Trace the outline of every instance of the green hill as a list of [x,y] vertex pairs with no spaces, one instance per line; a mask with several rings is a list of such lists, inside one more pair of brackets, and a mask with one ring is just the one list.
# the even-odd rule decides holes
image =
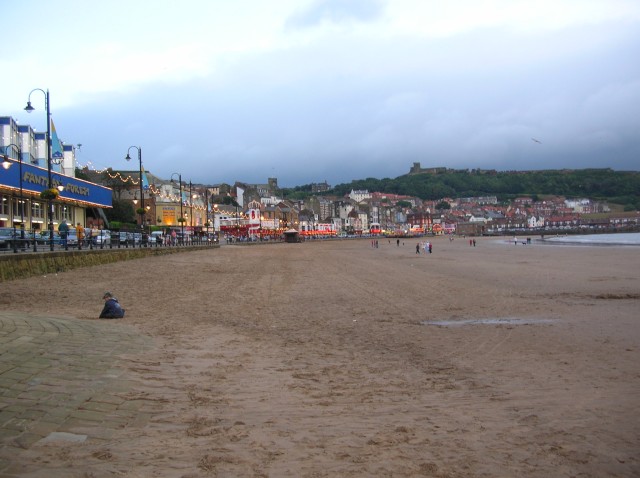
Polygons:
[[623,205],[626,210],[640,210],[640,171],[616,171],[609,169],[520,171],[448,170],[439,168],[429,172],[408,174],[392,179],[387,178],[381,179],[370,178],[337,185],[326,193],[341,196],[353,190],[365,190],[413,196],[426,200],[436,200],[447,197],[455,198],[492,195],[503,201],[519,196],[560,195],[570,198],[589,198]]

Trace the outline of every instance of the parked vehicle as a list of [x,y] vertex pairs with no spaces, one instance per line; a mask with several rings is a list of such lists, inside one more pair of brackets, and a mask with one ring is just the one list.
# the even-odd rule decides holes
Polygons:
[[205,236],[205,237],[207,241],[214,244],[218,244],[219,242],[219,238],[218,233],[210,233]]
[[30,243],[28,234],[25,231],[25,239],[23,240],[21,236],[21,230],[17,228],[16,229],[9,227],[2,227],[0,230],[0,248],[7,249],[13,249],[14,245],[21,248],[23,247],[29,247]]
[[[48,245],[50,240],[50,234],[48,230],[43,230],[35,235],[37,245]],[[58,232],[54,231],[53,240],[54,245],[58,245],[61,244],[61,238]]]
[[131,234],[131,233],[123,231],[122,231],[118,233],[118,240],[120,245],[134,244],[133,243],[133,238]]
[[107,230],[92,231],[92,240],[95,241],[94,244],[99,247],[110,246],[111,244],[111,231]]
[[70,230],[67,234],[67,246],[70,247],[77,247],[78,243],[78,241],[77,234],[75,230]]
[[162,245],[164,241],[164,235],[162,231],[152,231],[150,235],[150,244],[153,245]]
[[176,236],[177,238],[178,244],[191,244],[192,239],[192,235],[189,233],[185,232],[184,235],[180,232],[178,232]]

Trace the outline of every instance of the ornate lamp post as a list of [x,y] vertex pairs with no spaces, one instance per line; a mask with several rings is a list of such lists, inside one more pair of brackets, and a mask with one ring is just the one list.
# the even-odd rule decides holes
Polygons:
[[[36,109],[32,107],[30,99],[31,95],[34,91],[41,91],[45,96],[45,105],[47,120],[47,127],[46,140],[47,146],[46,157],[47,161],[48,183],[47,187],[49,191],[53,188],[52,181],[52,159],[51,126],[50,99],[49,90],[44,90],[39,88],[35,88],[29,93],[27,105],[24,109],[29,113],[30,113]],[[49,234],[50,250],[54,251],[53,208],[53,198],[49,194],[47,199],[48,205],[48,222]]]
[[193,235],[194,230],[193,229],[193,199],[194,197],[192,193],[192,183],[190,179],[189,184],[189,198],[190,216],[190,220],[191,234]]
[[205,187],[205,218],[206,230],[207,240],[209,240],[209,208],[208,193],[208,189],[209,188]]
[[140,213],[140,223],[142,231],[144,231],[144,216],[145,212],[144,197],[143,183],[142,164],[142,159],[141,148],[137,146],[130,146],[127,151],[127,156],[126,154],[125,160],[130,161],[131,159],[129,152],[132,148],[137,150],[138,154],[139,166],[139,187],[140,191],[141,205],[139,209]]
[[180,220],[179,220],[181,227],[181,243],[184,239],[184,223],[183,208],[182,187],[181,174],[177,173],[172,173],[171,178],[171,179],[172,184],[174,181],[172,176],[177,175],[179,180],[179,186],[180,194],[179,192],[180,212]]
[[239,206],[238,202],[234,200],[235,211],[236,221],[236,239],[240,240],[239,239],[240,237],[239,230],[239,215],[238,210]]
[[261,242],[263,241],[262,228],[262,222],[264,218],[260,210],[259,219],[259,241]]

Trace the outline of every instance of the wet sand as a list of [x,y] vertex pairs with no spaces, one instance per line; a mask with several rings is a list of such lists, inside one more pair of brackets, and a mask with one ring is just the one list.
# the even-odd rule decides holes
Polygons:
[[104,290],[112,290],[128,311],[125,319],[112,325],[130,324],[157,344],[151,351],[130,351],[116,366],[128,368],[134,393],[157,401],[161,408],[144,426],[123,428],[107,440],[88,440],[83,444],[38,443],[23,454],[32,476],[219,477],[339,477],[392,476],[467,477],[631,477],[640,475],[640,254],[639,248],[517,245],[481,238],[473,248],[463,239],[434,238],[433,254],[415,254],[416,240],[380,241],[377,249],[367,240],[238,246],[143,259],[3,283],[3,296],[12,300],[2,307],[33,314],[55,313],[76,320],[97,320]]

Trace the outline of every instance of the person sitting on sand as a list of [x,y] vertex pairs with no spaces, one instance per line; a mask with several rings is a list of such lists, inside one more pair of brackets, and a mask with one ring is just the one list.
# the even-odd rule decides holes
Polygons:
[[106,292],[103,296],[105,303],[104,307],[99,317],[99,318],[104,319],[110,319],[123,318],[125,313],[125,309],[123,309],[116,298],[110,292]]

